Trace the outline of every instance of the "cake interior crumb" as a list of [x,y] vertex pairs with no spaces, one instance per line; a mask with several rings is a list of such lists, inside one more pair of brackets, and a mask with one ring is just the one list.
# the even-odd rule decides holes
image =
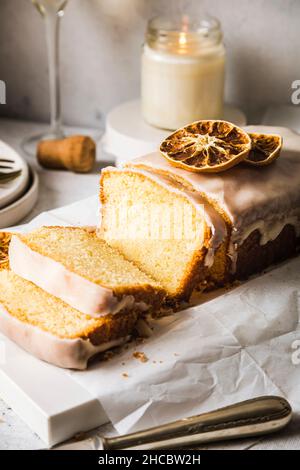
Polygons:
[[144,352],[135,351],[133,354],[133,356],[134,358],[139,360],[144,363],[149,361],[148,357],[145,354]]

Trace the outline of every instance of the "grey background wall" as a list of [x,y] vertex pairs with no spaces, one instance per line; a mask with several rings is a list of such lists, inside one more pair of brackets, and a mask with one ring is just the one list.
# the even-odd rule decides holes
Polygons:
[[[95,0],[70,0],[62,23],[61,46],[61,66],[64,121],[69,124],[98,126],[106,112],[117,103],[139,96],[140,53],[147,19],[152,16],[170,11],[191,10],[195,16],[207,12],[219,18],[222,23],[228,55],[226,94],[227,102],[240,104],[253,122],[266,105],[276,103],[290,103],[292,81],[300,78],[300,0]],[[0,78],[7,83],[7,105],[0,107],[0,114],[12,117],[47,121],[49,111],[46,50],[43,21],[28,0],[0,0]]]

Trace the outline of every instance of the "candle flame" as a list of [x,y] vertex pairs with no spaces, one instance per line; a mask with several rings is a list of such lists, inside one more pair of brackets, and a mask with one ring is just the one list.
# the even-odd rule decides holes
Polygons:
[[179,35],[179,44],[182,45],[186,45],[187,41],[187,38],[185,33],[183,32],[182,31]]

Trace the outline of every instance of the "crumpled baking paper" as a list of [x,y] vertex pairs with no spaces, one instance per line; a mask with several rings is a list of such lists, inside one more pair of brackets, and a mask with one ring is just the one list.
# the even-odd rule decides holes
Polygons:
[[[140,344],[130,343],[129,347],[105,362],[94,362],[87,371],[66,371],[95,397],[99,399],[107,415],[119,433],[123,434],[225,406],[235,402],[267,394],[284,396],[289,400],[298,419],[300,414],[300,258],[294,258],[268,272],[224,293],[224,291],[214,293],[216,298],[187,309],[175,315],[154,322],[154,331],[152,336]],[[34,220],[30,227],[45,224],[59,224],[94,225],[98,218],[97,198],[90,198],[62,209],[43,214]],[[142,352],[148,360],[144,362],[133,356],[134,352]]]
[[[183,311],[156,324],[153,336],[137,346],[132,345],[128,350],[104,363],[96,363],[86,372],[72,372],[73,377],[93,395],[99,399],[105,411],[119,433],[126,433],[207,411],[261,395],[270,394],[284,396],[290,401],[295,412],[300,412],[300,345],[298,357],[296,346],[300,338],[299,308],[300,304],[300,259],[295,259],[261,277],[250,281],[230,292],[206,303]],[[134,351],[143,352],[149,361],[145,363],[133,358]]]

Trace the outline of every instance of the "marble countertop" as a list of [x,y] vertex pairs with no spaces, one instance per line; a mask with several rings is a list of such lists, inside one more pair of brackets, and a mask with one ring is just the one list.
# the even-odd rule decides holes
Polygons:
[[[28,122],[0,119],[0,137],[23,155],[26,159],[38,172],[40,179],[40,192],[38,202],[33,211],[22,222],[27,222],[37,215],[44,211],[53,209],[93,195],[97,192],[100,169],[110,163],[108,156],[104,154],[99,145],[96,168],[92,174],[82,175],[59,171],[50,171],[42,169],[36,164],[34,158],[26,157],[22,152],[20,143],[25,136],[45,130],[45,125],[37,124]],[[27,426],[0,398],[0,450],[9,449],[45,449],[45,444]],[[209,446],[209,448],[228,449],[300,449],[300,424],[298,420],[290,426],[285,431],[270,437],[248,440],[240,442]],[[80,436],[76,439],[57,446],[58,449],[97,449],[97,438],[98,434],[111,435],[113,431],[111,424]]]

